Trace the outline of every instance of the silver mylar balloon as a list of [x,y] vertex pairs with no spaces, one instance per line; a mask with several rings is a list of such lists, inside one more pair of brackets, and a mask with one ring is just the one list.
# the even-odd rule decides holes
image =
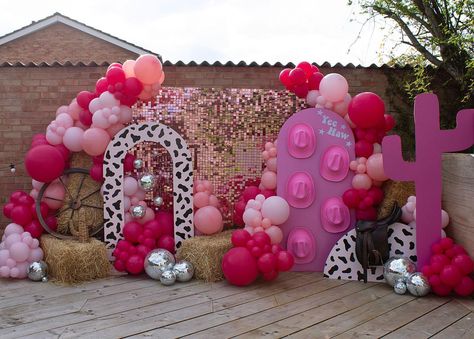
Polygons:
[[410,259],[403,257],[395,257],[389,259],[384,266],[384,270],[383,274],[386,281],[389,285],[394,286],[398,279],[402,279],[406,280],[409,274],[416,272],[416,267],[414,263]]
[[407,285],[406,285],[404,280],[402,279],[398,279],[395,284],[394,287],[394,292],[401,295],[405,294],[407,289]]
[[41,281],[45,283],[49,281],[47,280],[49,280],[47,276],[43,277]]
[[137,160],[134,160],[133,165],[135,169],[141,169],[143,166],[143,160],[139,159],[135,159]]
[[184,260],[176,263],[173,268],[173,272],[175,273],[177,281],[184,282],[191,280],[194,274],[194,268],[192,264],[189,262]]
[[419,271],[408,276],[407,280],[406,281],[406,285],[409,292],[413,295],[419,297],[427,295],[430,291],[430,285],[427,278],[421,273]]
[[162,205],[163,203],[163,198],[161,196],[157,196],[153,198],[153,201],[154,205],[158,207]]
[[164,249],[155,249],[149,253],[145,259],[144,266],[146,273],[153,279],[158,280],[161,276],[164,271],[172,270],[175,263],[175,259],[172,253]]
[[134,218],[140,218],[144,216],[146,212],[146,208],[144,206],[140,205],[137,205],[132,207],[131,214]]
[[174,284],[176,280],[176,276],[173,270],[167,270],[163,272],[160,277],[160,282],[164,285],[168,286]]
[[29,266],[27,271],[28,275],[28,278],[33,281],[42,281],[43,278],[47,276],[47,264],[43,261],[39,261],[35,262],[32,262]]
[[142,188],[146,191],[150,191],[153,190],[155,183],[155,178],[153,174],[151,174],[147,173],[147,174],[142,175],[139,180],[139,184],[141,188]]

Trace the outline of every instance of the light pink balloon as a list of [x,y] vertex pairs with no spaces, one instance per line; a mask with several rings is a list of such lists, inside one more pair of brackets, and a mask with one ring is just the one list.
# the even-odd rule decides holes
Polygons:
[[110,141],[110,136],[105,130],[97,128],[91,128],[84,132],[82,145],[85,152],[92,156],[102,155],[100,154],[104,153]]
[[369,190],[372,185],[372,181],[370,177],[366,174],[357,174],[353,177],[352,184],[353,188],[358,189],[365,189]]
[[383,165],[383,157],[382,153],[375,153],[377,154],[373,154],[368,158],[366,166],[367,166],[367,174],[374,180],[381,181],[385,181],[389,178],[385,175]]
[[21,235],[19,234],[14,233],[6,237],[5,242],[4,240],[4,245],[6,249],[10,249],[14,244],[21,242]]
[[38,190],[34,189],[32,189],[29,194],[32,198],[36,200],[38,196],[39,192]]
[[265,230],[263,227],[259,226],[258,227],[254,227],[254,231],[255,233],[258,232],[264,232]]
[[107,129],[107,132],[110,136],[112,138],[125,127],[122,123],[118,123],[111,126]]
[[68,113],[68,106],[64,105],[59,107],[58,108],[56,112],[56,116],[57,116],[63,113]]
[[253,227],[247,226],[245,227],[244,228],[245,232],[246,231],[251,235],[253,235],[255,232]]
[[9,250],[5,249],[1,249],[0,252],[0,267],[6,265],[6,262],[9,257]]
[[136,221],[141,224],[144,224],[149,221],[154,219],[155,218],[155,214],[153,210],[147,206],[145,214],[142,218],[137,219]]
[[272,244],[278,244],[282,241],[283,237],[283,235],[282,231],[279,227],[275,226],[272,226],[268,228],[264,231],[269,235]]
[[193,198],[194,206],[198,208],[201,208],[209,205],[209,194],[205,192],[199,192],[195,194]]
[[324,96],[327,101],[336,102],[344,100],[345,97],[348,92],[348,84],[346,79],[342,75],[335,73],[331,73],[324,76],[320,83],[319,90],[322,96]]
[[124,217],[125,223],[127,223],[133,221],[134,217],[133,219],[132,215],[128,212],[125,213],[125,219]]
[[24,232],[24,230],[22,226],[14,223],[11,223],[7,225],[4,231],[4,235],[7,236],[11,235],[12,234],[20,234]]
[[266,199],[263,203],[261,211],[264,218],[270,219],[273,225],[280,225],[284,223],[289,217],[290,209],[288,204],[284,198],[277,196],[273,196]]
[[17,262],[21,262],[27,260],[30,251],[29,246],[24,243],[20,241],[11,245],[9,249],[10,253],[10,257]]
[[0,269],[0,275],[2,278],[6,278],[10,277],[10,268],[5,265],[6,266],[1,266]]
[[62,143],[62,137],[55,132],[54,132],[51,130],[47,130],[46,135],[46,140],[52,145],[58,145]]
[[[27,277],[27,270],[30,263],[26,261],[18,263],[17,264],[15,268],[11,270],[11,272],[15,269],[19,270],[17,271],[19,272],[14,275],[16,275],[15,278],[19,279],[23,279]],[[12,277],[14,276],[12,275],[11,275]]]
[[277,184],[277,177],[275,172],[271,171],[266,171],[268,172],[263,173],[261,180],[261,184],[267,189],[272,190],[276,188]]
[[66,131],[63,137],[63,144],[64,144],[66,148],[73,152],[78,152],[82,151],[82,140],[84,132],[85,131],[78,127],[71,127],[66,130]]
[[444,227],[448,226],[449,222],[449,217],[448,213],[444,210],[441,211],[442,223],[442,228],[446,228]]
[[317,106],[320,105],[318,106],[324,107],[325,104],[327,100],[326,99],[323,95],[319,95],[321,96],[318,96],[316,100],[317,104]]
[[138,183],[136,179],[130,176],[126,176],[123,182],[124,195],[129,197],[135,195],[135,194],[138,190]]
[[123,200],[124,202],[124,210],[128,211],[129,210],[131,206],[131,202],[129,197],[125,195]]
[[135,60],[127,60],[123,63],[122,68],[123,72],[124,71],[126,78],[135,77],[134,68],[135,64]]
[[38,247],[31,250],[28,257],[28,261],[31,262],[39,261],[43,259],[44,254],[42,249]]
[[73,126],[74,123],[72,118],[69,114],[65,113],[61,113],[56,117],[56,121],[58,125],[63,127],[66,129]]
[[77,103],[76,99],[73,99],[69,105],[67,109],[67,113],[75,120],[78,120],[80,112],[83,110]]
[[317,102],[317,99],[319,95],[320,95],[318,90],[310,90],[307,95],[306,99],[306,103],[310,106],[312,107],[316,106]]
[[58,209],[63,205],[63,201],[65,197],[65,190],[64,186],[60,183],[51,183],[46,189],[43,195],[43,197],[42,201],[43,201],[47,204],[50,209]]
[[277,158],[275,157],[271,158],[269,158],[266,162],[267,168],[268,170],[276,173],[277,169]]
[[202,233],[208,235],[217,233],[222,231],[223,227],[223,220],[221,212],[215,207],[211,206],[205,206],[205,207],[198,209],[194,215],[194,227]]
[[211,195],[209,198],[209,205],[218,208],[220,205],[218,198],[214,195]]
[[120,115],[119,113],[121,123],[125,124],[129,123],[132,119],[133,115],[132,113],[132,109],[130,107],[123,105],[121,105],[120,108]]
[[89,104],[89,111],[93,114],[102,108],[103,106],[100,98],[94,98]]
[[159,83],[162,75],[162,66],[160,61],[155,55],[148,54],[142,55],[136,60],[134,67],[135,76],[144,84],[150,84]]
[[120,101],[116,99],[114,95],[111,93],[107,91],[104,91],[99,97],[101,105],[104,108],[111,108],[115,106],[120,106]]
[[[261,212],[256,210],[252,208],[247,208],[244,212],[242,218],[245,224],[254,227],[260,226],[260,224],[262,220],[262,216]],[[255,220],[259,220],[256,223]],[[256,226],[254,225],[257,224]]]
[[110,127],[111,125],[108,119],[105,117],[104,112],[103,110],[99,110],[95,112],[92,117],[92,126],[95,127],[103,129],[106,129]]

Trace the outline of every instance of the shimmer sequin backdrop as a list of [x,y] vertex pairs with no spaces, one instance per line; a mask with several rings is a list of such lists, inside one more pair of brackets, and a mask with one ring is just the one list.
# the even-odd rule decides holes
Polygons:
[[[155,103],[139,105],[134,111],[135,122],[156,121],[167,125],[176,130],[187,142],[193,156],[194,179],[208,179],[214,186],[214,190],[221,203],[226,227],[231,226],[233,205],[247,182],[257,180],[261,175],[263,162],[261,156],[265,142],[275,140],[282,125],[287,118],[304,107],[304,102],[285,91],[254,89],[173,88],[172,88],[163,88]],[[162,209],[170,209],[172,202],[172,183],[171,158],[164,148],[155,143],[142,143],[134,149],[135,156],[144,161],[144,167],[137,172],[138,176],[144,173],[154,173],[157,183],[154,190],[148,194],[147,200],[159,195],[165,200]]]

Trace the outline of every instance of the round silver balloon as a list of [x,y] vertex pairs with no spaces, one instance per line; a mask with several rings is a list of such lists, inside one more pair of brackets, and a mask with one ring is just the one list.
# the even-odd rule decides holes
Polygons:
[[48,277],[46,276],[44,277],[43,277],[41,281],[45,283],[49,281]]
[[137,160],[134,160],[133,165],[135,169],[141,169],[143,166],[143,160],[139,159],[135,159]]
[[164,249],[155,249],[148,254],[145,259],[144,264],[145,271],[152,279],[159,280],[163,272],[168,270],[172,270],[175,263],[175,259],[172,253]]
[[164,285],[168,286],[174,284],[176,280],[176,276],[174,272],[170,269],[163,272],[160,277],[160,282]]
[[131,210],[131,215],[135,218],[142,218],[144,215],[145,217],[146,209],[144,206],[140,205],[135,205],[137,206],[133,206]]
[[191,280],[194,274],[194,269],[193,264],[187,261],[183,260],[176,263],[173,268],[173,272],[175,273],[177,281],[184,282]]
[[401,295],[405,294],[407,289],[407,285],[406,285],[404,280],[402,279],[398,279],[395,284],[394,287],[394,292]]
[[421,273],[419,271],[408,276],[407,280],[406,281],[406,285],[409,292],[413,295],[419,297],[427,295],[430,291],[431,290],[430,285],[427,278]]
[[388,259],[384,266],[384,270],[383,274],[386,281],[389,285],[394,286],[397,280],[401,279],[405,280],[410,274],[416,272],[416,267],[414,263],[410,259],[403,257],[396,257]]
[[35,281],[40,281],[47,276],[47,264],[43,261],[38,261],[36,262],[32,262],[29,266],[27,271],[28,277],[30,280]]
[[153,190],[155,183],[155,178],[153,174],[151,174],[147,173],[147,174],[142,175],[139,180],[139,185],[142,189],[146,191],[150,191]]
[[157,196],[153,198],[153,202],[155,206],[160,207],[163,203],[163,198],[161,196]]

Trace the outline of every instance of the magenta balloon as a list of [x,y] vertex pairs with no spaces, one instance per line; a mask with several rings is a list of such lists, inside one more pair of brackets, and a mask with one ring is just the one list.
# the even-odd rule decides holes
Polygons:
[[41,182],[50,182],[59,177],[64,172],[65,162],[63,156],[59,150],[52,146],[48,145],[40,145],[29,150],[25,157],[25,167],[29,175],[34,179]]
[[198,209],[194,215],[194,225],[198,230],[204,234],[208,235],[220,232],[223,228],[223,220],[221,212],[216,208],[212,206],[205,206],[205,207]]
[[110,137],[108,133],[104,130],[99,128],[90,128],[84,132],[82,144],[84,151],[88,154],[92,156],[96,156],[104,153],[110,141]]

